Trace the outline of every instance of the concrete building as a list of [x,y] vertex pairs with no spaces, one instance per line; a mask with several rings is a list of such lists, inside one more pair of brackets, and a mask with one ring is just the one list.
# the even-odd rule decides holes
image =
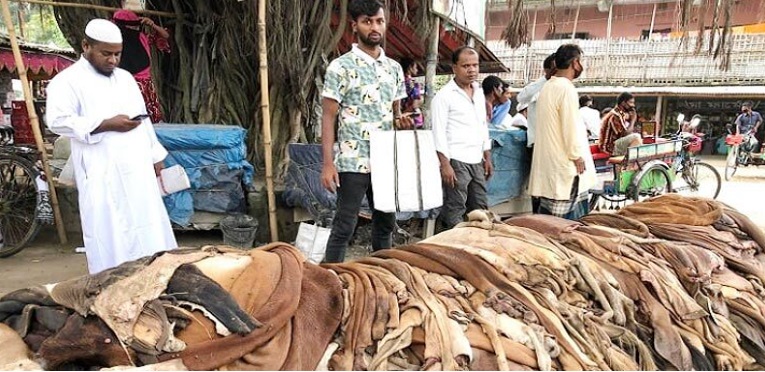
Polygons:
[[[524,0],[524,8],[529,20],[529,31],[533,38],[531,44],[512,49],[499,38],[511,15],[507,0],[491,0],[488,9],[487,44],[508,68],[509,72],[499,75],[517,89],[542,75],[542,60],[563,43],[576,43],[583,48],[585,72],[577,82],[580,93],[594,95],[596,108],[612,107],[619,92],[630,91],[636,94],[641,117],[646,121],[658,121],[664,131],[676,128],[675,119],[680,112],[689,117],[695,114],[703,115],[702,129],[709,133],[711,140],[724,134],[724,125],[733,121],[744,101],[754,101],[755,110],[765,111],[765,76],[762,69],[765,63],[765,0],[733,0],[731,16],[732,30],[728,68],[721,70],[721,59],[714,60],[709,53],[709,31],[703,35],[701,53],[696,53],[697,33],[691,31],[685,43],[681,43],[682,32],[677,22],[678,6],[677,0],[571,0],[555,1],[554,11],[549,0]],[[691,11],[691,30],[697,29],[701,1],[695,1]],[[707,17],[710,25],[712,11],[708,10]],[[554,17],[554,32],[550,27]]]

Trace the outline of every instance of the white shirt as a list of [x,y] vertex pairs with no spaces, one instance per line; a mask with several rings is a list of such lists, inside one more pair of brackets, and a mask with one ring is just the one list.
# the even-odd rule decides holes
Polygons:
[[158,141],[152,124],[148,119],[128,132],[106,132],[91,134],[103,120],[122,114],[130,117],[146,113],[145,104],[135,79],[129,72],[118,68],[109,76],[100,74],[86,59],[82,59],[58,74],[47,87],[46,123],[54,133],[71,138],[71,159],[78,190],[81,222],[88,266],[91,274],[161,251],[176,248],[177,246],[154,173],[153,164],[164,159],[168,153]]
[[517,100],[519,105],[525,104],[528,106],[527,131],[527,146],[531,147],[534,145],[536,137],[536,107],[539,94],[542,88],[547,81],[546,77],[543,76],[525,87],[518,93]]
[[579,110],[583,121],[587,129],[590,133],[589,138],[593,138],[595,139],[599,138],[600,131],[601,127],[601,123],[600,112],[587,106],[582,106]]
[[512,118],[506,117],[503,123],[503,127],[508,130],[518,130],[522,128],[528,128],[527,121],[528,123],[527,117],[520,113],[516,113]]
[[431,110],[431,117],[436,149],[440,153],[449,159],[453,159],[468,164],[477,164],[482,162],[484,151],[491,150],[491,142],[489,136],[488,125],[486,121],[486,110],[485,99],[480,84],[476,82],[472,82],[473,92],[472,99],[453,79],[436,94],[433,100]]

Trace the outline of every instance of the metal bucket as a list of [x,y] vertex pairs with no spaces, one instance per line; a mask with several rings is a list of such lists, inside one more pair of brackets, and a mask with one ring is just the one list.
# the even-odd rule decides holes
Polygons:
[[253,247],[254,242],[258,227],[258,221],[254,218],[248,215],[240,214],[235,215],[231,215],[224,218],[220,221],[220,227],[223,234],[223,240],[224,244],[229,245],[236,248],[249,249]]

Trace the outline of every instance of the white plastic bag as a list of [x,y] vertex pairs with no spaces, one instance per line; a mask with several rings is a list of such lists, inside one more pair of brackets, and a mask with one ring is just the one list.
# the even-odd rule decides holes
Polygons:
[[58,177],[58,184],[69,187],[76,187],[75,177],[74,172],[74,167],[73,169],[71,155],[67,160],[61,172]]
[[328,228],[306,223],[301,223],[298,232],[295,244],[298,249],[306,256],[307,261],[316,264],[321,263],[324,258],[328,241],[330,235],[331,229]]

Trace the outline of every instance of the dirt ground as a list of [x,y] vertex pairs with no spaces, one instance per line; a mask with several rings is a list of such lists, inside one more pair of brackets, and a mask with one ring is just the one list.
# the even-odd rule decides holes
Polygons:
[[[46,227],[31,245],[18,254],[9,258],[0,259],[0,296],[17,289],[35,285],[57,282],[87,273],[85,254],[75,253],[75,248],[82,245],[81,238],[72,236],[69,244],[64,246],[58,243],[54,229]],[[727,182],[723,180],[722,189],[718,199],[745,213],[759,226],[765,230],[765,166],[757,167],[740,168],[733,179]],[[211,244],[222,244],[223,240],[220,231],[180,231],[176,234],[179,245],[185,247],[198,247]],[[353,244],[345,255],[347,259],[365,256],[371,251],[369,245],[369,225],[361,225],[358,230]],[[402,228],[414,236],[409,242],[415,241],[419,235],[420,226],[418,222],[411,224],[402,224]],[[723,174],[725,160],[719,157],[705,158]],[[406,237],[398,233],[394,239],[399,244],[406,242]]]

